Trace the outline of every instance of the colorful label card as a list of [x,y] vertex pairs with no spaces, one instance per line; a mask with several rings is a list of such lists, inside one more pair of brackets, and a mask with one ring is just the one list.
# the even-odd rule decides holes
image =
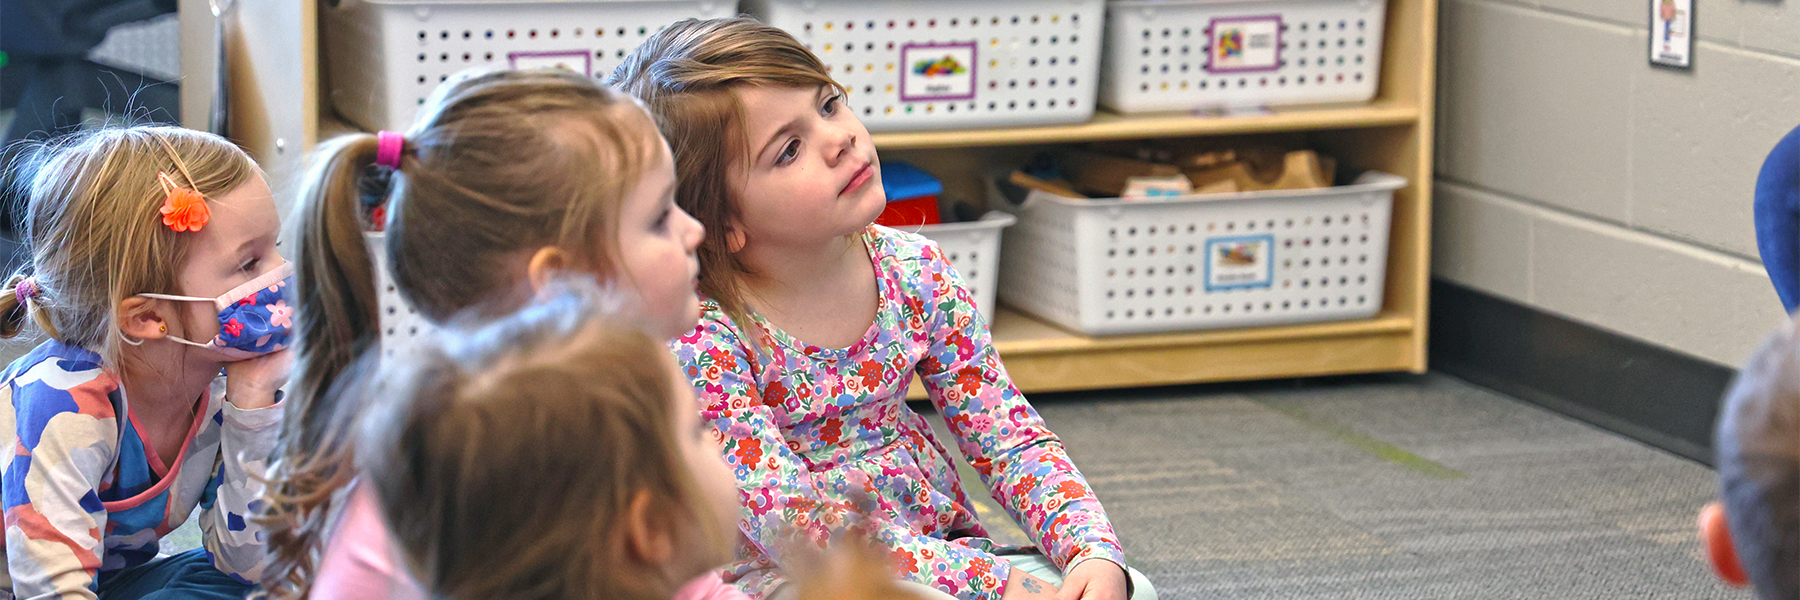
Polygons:
[[960,43],[930,44],[908,44],[901,48],[901,64],[905,66],[901,76],[901,101],[966,100],[974,98],[976,88],[977,44],[972,41]]
[[1280,68],[1281,17],[1272,15],[1259,17],[1239,17],[1214,19],[1209,27],[1210,35],[1210,47],[1206,70],[1216,73],[1276,70]]
[[1266,235],[1211,238],[1206,241],[1206,291],[1248,288],[1266,288],[1271,286],[1273,278],[1273,267],[1272,254],[1274,246],[1274,236]]

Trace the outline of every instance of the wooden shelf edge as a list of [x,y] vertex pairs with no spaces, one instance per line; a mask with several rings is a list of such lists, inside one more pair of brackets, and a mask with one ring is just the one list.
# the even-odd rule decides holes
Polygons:
[[1400,125],[1418,122],[1422,113],[1418,107],[1383,101],[1367,104],[1276,108],[1269,114],[1218,117],[1196,116],[1185,113],[1165,113],[1126,115],[1101,111],[1087,122],[1047,126],[961,130],[882,132],[872,134],[874,144],[881,149],[910,149],[1008,145],[1234,134]]
[[993,322],[995,346],[1005,360],[1016,356],[1153,349],[1192,346],[1226,345],[1275,341],[1382,335],[1409,335],[1415,326],[1415,319],[1403,314],[1383,313],[1369,320],[1312,323],[1264,327],[1092,337],[1067,331],[1003,306]]
[[[1055,392],[1388,372],[1424,372],[1411,320],[1403,316],[1385,316],[1365,321],[1222,331],[1101,338],[1110,345],[1052,350],[1023,346],[1017,341],[1000,341],[995,344],[1015,385],[1026,394]],[[924,388],[915,379],[909,391],[909,400],[925,399]],[[1085,339],[1071,333],[1069,338]],[[1000,334],[1013,333],[1002,328]]]
[[[1222,117],[1202,117],[1179,113],[1132,115],[1101,112],[1087,122],[1052,126],[959,130],[877,132],[872,134],[873,143],[882,150],[918,149],[1058,143],[1210,135],[1224,135],[1343,128],[1376,127],[1411,124],[1419,122],[1421,111],[1416,107],[1377,101],[1373,104],[1278,108],[1271,114]],[[320,110],[317,139],[322,141],[341,134],[359,132],[363,129],[344,120],[329,109]]]
[[1423,372],[1423,365],[1414,363],[1415,343],[1409,332],[1372,332],[1367,335],[1308,339],[1295,338],[1248,341],[1237,344],[1125,350],[1077,354],[1031,355],[1004,360],[1010,376],[1023,393],[1039,393],[1107,389],[1390,372]]

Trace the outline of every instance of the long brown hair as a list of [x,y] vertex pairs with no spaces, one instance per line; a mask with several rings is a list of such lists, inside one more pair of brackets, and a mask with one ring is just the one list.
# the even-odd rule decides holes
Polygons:
[[844,89],[829,77],[822,62],[788,33],[746,17],[678,22],[647,38],[612,74],[607,82],[639,98],[649,107],[672,151],[679,180],[676,203],[704,226],[706,232],[696,252],[700,265],[699,289],[742,327],[747,327],[744,279],[753,273],[733,252],[730,240],[741,210],[728,180],[751,156],[742,105],[731,90],[749,86],[769,86]]
[[412,571],[436,597],[457,600],[668,598],[682,582],[670,574],[638,574],[625,556],[625,518],[635,498],[646,492],[667,527],[691,527],[717,551],[708,564],[728,560],[728,545],[715,520],[699,517],[705,507],[676,439],[677,377],[665,344],[616,317],[589,287],[568,292],[477,329],[446,328],[406,360],[383,365],[381,404],[368,412],[356,458]]
[[[230,193],[260,174],[257,165],[240,148],[215,135],[175,127],[139,126],[95,129],[64,136],[35,149],[22,164],[29,176],[22,224],[23,242],[30,252],[30,262],[11,276],[0,293],[0,338],[16,337],[31,320],[51,338],[96,352],[109,366],[118,364],[121,330],[114,318],[118,304],[139,293],[181,294],[178,277],[193,239],[164,225],[159,211],[167,196],[158,179],[160,173],[208,198]],[[26,277],[34,278],[35,292],[22,300],[17,288]]]
[[365,198],[386,203],[388,216],[385,252],[398,291],[425,317],[437,323],[465,310],[489,317],[507,313],[529,299],[523,262],[532,251],[552,245],[566,252],[581,272],[613,272],[620,204],[655,161],[658,148],[653,121],[635,101],[584,76],[559,69],[471,72],[438,86],[406,135],[398,169],[376,168],[377,135],[351,134],[322,143],[304,180],[295,218],[296,292],[300,304],[295,327],[297,359],[294,393],[288,397],[265,514],[272,560],[262,583],[275,598],[303,598],[310,588],[334,493],[350,481],[352,445],[344,433],[359,413],[358,395],[333,391],[354,361],[378,342],[378,304],[371,258],[365,242]]

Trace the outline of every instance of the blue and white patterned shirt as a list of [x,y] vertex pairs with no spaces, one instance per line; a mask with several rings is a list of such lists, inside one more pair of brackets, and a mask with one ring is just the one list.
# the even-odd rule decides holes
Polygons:
[[243,411],[224,400],[224,377],[217,378],[203,397],[180,453],[172,459],[158,456],[136,422],[116,373],[104,367],[98,353],[55,341],[44,342],[0,373],[0,446],[14,448],[14,457],[0,473],[0,502],[4,505],[6,572],[0,582],[0,598],[94,598],[101,584],[124,569],[144,564],[157,557],[159,539],[186,521],[199,505],[204,544],[218,569],[248,582],[257,579],[265,553],[263,529],[251,521],[263,486],[249,475],[262,476],[279,430],[281,405]]

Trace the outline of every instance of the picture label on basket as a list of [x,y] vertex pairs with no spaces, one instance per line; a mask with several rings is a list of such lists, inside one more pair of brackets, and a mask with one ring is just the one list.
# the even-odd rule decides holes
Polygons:
[[960,43],[908,44],[901,48],[901,63],[906,66],[901,75],[900,97],[902,101],[966,100],[975,98],[977,60],[977,44],[972,41]]
[[592,76],[592,58],[589,52],[582,50],[570,50],[568,51],[538,52],[513,52],[508,55],[510,66],[515,69],[560,68],[567,69],[586,76]]
[[1206,244],[1206,288],[1208,292],[1222,290],[1246,288],[1266,288],[1271,286],[1273,279],[1273,266],[1272,255],[1274,238],[1270,235],[1229,237],[1209,238]]
[[1213,19],[1209,27],[1210,49],[1206,69],[1214,73],[1276,70],[1282,66],[1280,61],[1281,17],[1277,15],[1256,17],[1238,17]]

